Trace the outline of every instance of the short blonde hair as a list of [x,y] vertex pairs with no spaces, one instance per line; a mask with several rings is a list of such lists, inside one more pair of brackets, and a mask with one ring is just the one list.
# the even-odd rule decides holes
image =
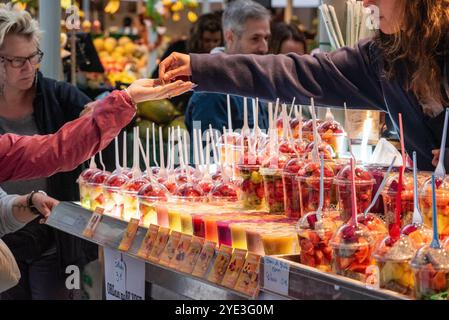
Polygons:
[[10,3],[6,4],[0,4],[0,48],[3,47],[4,40],[7,35],[16,35],[25,37],[30,39],[39,45],[41,37],[41,32],[39,28],[39,23],[34,19],[31,16],[26,10],[23,10],[15,6]]

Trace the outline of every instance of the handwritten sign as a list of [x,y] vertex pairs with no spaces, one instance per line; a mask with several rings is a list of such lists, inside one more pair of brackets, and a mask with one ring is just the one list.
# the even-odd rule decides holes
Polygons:
[[264,288],[273,292],[283,295],[288,296],[289,286],[289,264],[273,258],[266,256],[264,259]]
[[100,207],[97,207],[95,211],[92,215],[83,232],[83,236],[87,238],[92,238],[98,225],[101,220],[102,216],[104,212],[104,209]]

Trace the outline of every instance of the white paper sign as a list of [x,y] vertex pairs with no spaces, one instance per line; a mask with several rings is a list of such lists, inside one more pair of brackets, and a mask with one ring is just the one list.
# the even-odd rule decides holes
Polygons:
[[283,295],[288,296],[289,282],[289,264],[273,258],[266,256],[264,258],[264,288],[273,292]]
[[145,263],[139,260],[134,259],[122,252],[117,250],[111,249],[105,247],[104,250],[105,272],[105,280],[106,300],[144,300],[145,296]]

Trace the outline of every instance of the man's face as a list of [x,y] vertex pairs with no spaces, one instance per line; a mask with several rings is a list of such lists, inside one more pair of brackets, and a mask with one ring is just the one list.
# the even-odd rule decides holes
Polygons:
[[372,5],[379,7],[380,29],[384,34],[392,34],[396,33],[400,30],[401,12],[402,11],[399,7],[399,2],[401,1],[395,0],[362,0],[365,7]]
[[267,54],[268,50],[268,41],[271,34],[270,31],[270,23],[269,19],[248,19],[245,25],[244,30],[241,35],[237,35],[231,31],[228,31],[226,36],[227,46],[227,53],[232,54]]
[[222,41],[222,35],[221,31],[213,32],[208,31],[204,31],[202,35],[202,47],[203,53],[210,53],[212,50],[220,45]]

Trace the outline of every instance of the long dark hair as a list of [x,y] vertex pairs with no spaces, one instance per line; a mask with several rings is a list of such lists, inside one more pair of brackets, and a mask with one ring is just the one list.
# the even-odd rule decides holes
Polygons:
[[306,42],[305,37],[299,30],[296,26],[284,23],[285,22],[278,22],[271,25],[271,35],[269,45],[269,53],[275,54],[279,54],[281,52],[281,48],[283,43],[288,40],[293,40],[303,44],[305,52],[305,54],[307,50],[307,46]]
[[412,91],[423,105],[423,111],[432,117],[442,111],[441,106],[449,103],[448,98],[444,95],[443,85],[444,75],[443,64],[447,51],[449,39],[449,0],[400,0],[398,4],[400,9],[398,13],[399,20],[398,27],[399,31],[392,35],[386,35],[379,32],[374,39],[384,55],[386,76],[390,79],[394,78],[403,79],[405,90]]
[[193,26],[190,33],[190,36],[187,42],[187,52],[194,53],[203,53],[202,40],[202,36],[205,31],[208,31],[212,33],[218,32],[222,32],[222,27],[221,18],[219,14],[215,13],[211,13],[209,14],[205,14],[199,17],[199,18]]

